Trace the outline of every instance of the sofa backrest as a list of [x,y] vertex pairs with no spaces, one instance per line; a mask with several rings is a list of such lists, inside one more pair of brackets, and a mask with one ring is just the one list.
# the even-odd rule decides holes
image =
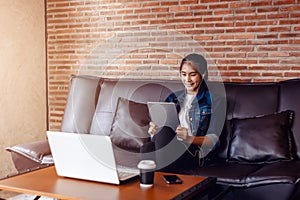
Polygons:
[[90,129],[91,122],[95,111],[100,90],[100,84],[101,78],[93,76],[78,76],[72,75],[70,81],[69,92],[63,118],[61,127],[61,131],[67,132],[84,133],[89,133]]
[[261,83],[225,83],[226,96],[227,100],[227,119],[238,118],[246,118],[261,115],[267,114],[271,114],[277,111],[278,99],[278,92],[279,88],[277,84]]
[[[167,96],[173,92],[184,88],[180,81],[144,80],[125,80],[109,79],[91,76],[71,76],[70,89],[61,128],[62,131],[71,132],[109,135],[117,102],[119,97],[142,103],[149,101],[164,101]],[[300,157],[300,89],[300,79],[285,81],[277,83],[224,83],[226,94],[227,103],[226,114],[226,119],[229,120],[233,118],[246,118],[261,115],[272,114],[276,112],[287,110],[293,110],[295,114],[293,129],[296,156]],[[227,156],[228,140],[220,154],[224,159]],[[217,83],[215,87],[220,87]],[[220,93],[223,92],[221,88]]]
[[294,121],[292,129],[295,143],[294,146],[295,147],[294,152],[296,152],[297,157],[300,158],[300,79],[292,79],[294,80],[283,81],[279,83],[280,89],[279,101],[278,110],[281,111],[286,110],[290,110],[294,111]]

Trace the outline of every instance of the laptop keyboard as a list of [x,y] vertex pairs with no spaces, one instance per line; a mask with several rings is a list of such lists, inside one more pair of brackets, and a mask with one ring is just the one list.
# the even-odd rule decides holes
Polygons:
[[125,180],[132,177],[139,175],[139,170],[134,168],[131,168],[123,166],[117,166],[117,170],[118,174],[120,180]]
[[117,165],[117,171],[120,171],[125,172],[138,174],[139,173],[139,169],[125,166],[121,165]]
[[118,171],[118,174],[119,180],[126,180],[137,175],[138,174],[125,172],[122,171]]

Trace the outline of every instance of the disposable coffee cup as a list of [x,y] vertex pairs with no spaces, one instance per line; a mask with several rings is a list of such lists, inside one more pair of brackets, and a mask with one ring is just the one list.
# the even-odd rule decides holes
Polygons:
[[154,181],[154,172],[156,168],[156,165],[154,161],[152,160],[143,160],[141,161],[140,161],[137,167],[139,168],[140,172],[140,186],[143,187],[151,187],[153,185]]

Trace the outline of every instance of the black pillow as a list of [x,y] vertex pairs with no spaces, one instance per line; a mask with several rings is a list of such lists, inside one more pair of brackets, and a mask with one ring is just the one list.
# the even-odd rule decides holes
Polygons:
[[283,112],[251,118],[239,119],[231,119],[231,135],[230,144],[228,152],[228,162],[248,163],[246,164],[253,163],[255,164],[260,163],[269,163],[284,160],[292,160],[291,139],[291,128],[293,120],[294,113],[291,111],[283,111]]
[[120,148],[134,152],[139,152],[141,146],[145,143],[149,141],[149,136],[147,132],[148,131],[150,119],[147,104],[140,103],[136,102],[123,98],[119,98],[118,101],[114,117],[110,134],[111,139],[113,144],[114,144]]

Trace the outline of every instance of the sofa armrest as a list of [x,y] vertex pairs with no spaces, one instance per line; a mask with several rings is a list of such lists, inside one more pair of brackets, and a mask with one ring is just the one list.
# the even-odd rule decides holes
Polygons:
[[20,144],[12,147],[7,147],[6,150],[10,152],[18,154],[27,158],[31,160],[40,164],[53,164],[52,156],[51,155],[51,151],[49,146],[48,141],[36,141],[38,142],[33,142],[24,144]]

